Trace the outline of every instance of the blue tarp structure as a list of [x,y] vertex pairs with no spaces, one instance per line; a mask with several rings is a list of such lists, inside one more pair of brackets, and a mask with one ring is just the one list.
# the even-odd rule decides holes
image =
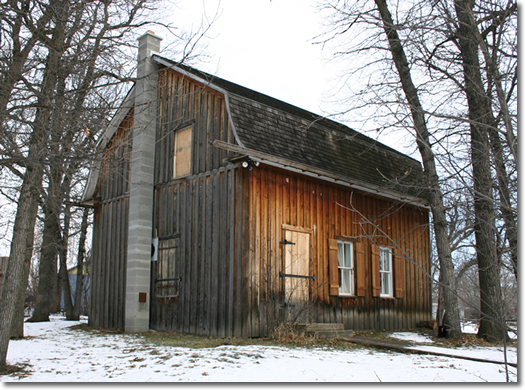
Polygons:
[[[80,314],[87,314],[87,306],[89,297],[90,289],[90,275],[83,275],[83,283],[81,299],[81,303]],[[77,274],[68,273],[71,292],[71,297],[73,305],[75,304],[75,294],[77,282]],[[65,301],[62,293],[61,302],[61,310],[65,310]]]

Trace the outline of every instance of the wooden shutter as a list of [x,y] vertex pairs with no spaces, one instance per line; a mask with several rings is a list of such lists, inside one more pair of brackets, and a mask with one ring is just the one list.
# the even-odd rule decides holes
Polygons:
[[393,279],[394,277],[395,297],[398,298],[403,298],[404,294],[404,288],[403,290],[404,282],[404,259],[402,255],[400,250],[396,248],[393,251],[393,262],[394,272]]
[[360,242],[354,242],[355,254],[355,266],[357,274],[357,296],[361,297],[365,297],[365,285],[366,281],[365,266],[365,247],[364,243]]
[[380,268],[379,251],[379,247],[375,245],[372,245],[372,291],[374,297],[379,297],[381,292],[380,275]]
[[339,296],[339,279],[338,256],[338,241],[334,239],[328,239],[329,249],[329,280],[330,290],[329,294],[332,296]]

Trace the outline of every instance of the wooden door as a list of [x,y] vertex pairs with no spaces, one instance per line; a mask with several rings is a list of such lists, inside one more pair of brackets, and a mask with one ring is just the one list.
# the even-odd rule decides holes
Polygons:
[[281,276],[284,280],[284,299],[286,314],[286,320],[294,322],[308,322],[309,318],[310,300],[310,283],[313,277],[310,273],[310,251],[311,233],[293,230],[284,230],[285,241],[282,243],[284,247],[284,269],[281,273]]

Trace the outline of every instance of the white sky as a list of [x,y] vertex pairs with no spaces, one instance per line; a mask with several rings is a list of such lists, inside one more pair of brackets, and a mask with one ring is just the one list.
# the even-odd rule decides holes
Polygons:
[[[412,136],[407,133],[401,134],[365,132],[363,123],[342,121],[340,117],[331,117],[344,109],[335,102],[349,97],[348,88],[341,88],[341,76],[348,64],[341,61],[330,61],[330,51],[315,43],[318,35],[326,32],[326,11],[319,13],[318,6],[319,0],[177,0],[177,8],[165,20],[182,29],[197,29],[204,15],[211,20],[218,11],[219,15],[208,34],[206,54],[210,56],[207,61],[192,65],[199,69],[320,115],[328,116],[393,148],[419,159]],[[170,40],[169,34],[161,44],[161,50]],[[374,126],[373,120],[366,123],[367,130]],[[350,80],[354,87],[360,80]]]
[[328,68],[328,64],[321,59],[321,46],[312,44],[314,37],[322,31],[320,24],[321,19],[315,12],[316,0],[180,0],[178,4],[179,8],[171,21],[177,25],[183,24],[187,27],[193,20],[193,25],[198,26],[201,15],[205,14],[211,19],[219,8],[220,15],[209,33],[208,52],[211,56],[211,61],[196,67],[225,79],[255,90],[316,113],[321,113],[322,100],[334,75]]

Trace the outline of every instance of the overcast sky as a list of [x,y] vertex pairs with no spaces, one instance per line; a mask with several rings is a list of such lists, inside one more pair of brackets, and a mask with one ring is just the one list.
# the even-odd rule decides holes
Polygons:
[[[206,53],[210,56],[207,60],[193,65],[199,69],[315,113],[326,116],[336,115],[340,108],[335,102],[339,99],[348,98],[348,91],[341,88],[341,75],[345,66],[343,62],[329,61],[330,53],[328,49],[323,50],[321,45],[315,43],[319,34],[325,33],[326,14],[318,12],[318,0],[178,0],[176,9],[167,17],[167,21],[182,29],[198,28],[203,14],[211,20],[218,11],[219,15],[208,34]],[[414,153],[413,143],[408,134],[389,134],[365,133],[373,137],[379,137],[380,141],[405,153]],[[343,122],[358,131],[364,132],[361,122]],[[162,42],[162,46],[169,44],[169,36]],[[367,122],[368,130],[374,122]],[[335,120],[341,122],[341,117],[334,117]],[[420,157],[415,153],[414,158]]]
[[179,8],[173,18],[173,22],[177,25],[183,24],[187,28],[191,23],[198,25],[201,15],[205,14],[212,19],[218,8],[220,14],[208,34],[208,53],[211,57],[208,63],[198,64],[199,68],[228,80],[314,112],[321,113],[323,97],[330,92],[328,86],[335,75],[328,70],[328,64],[321,57],[321,46],[312,44],[314,36],[321,32],[320,17],[315,11],[316,0],[179,0]]

